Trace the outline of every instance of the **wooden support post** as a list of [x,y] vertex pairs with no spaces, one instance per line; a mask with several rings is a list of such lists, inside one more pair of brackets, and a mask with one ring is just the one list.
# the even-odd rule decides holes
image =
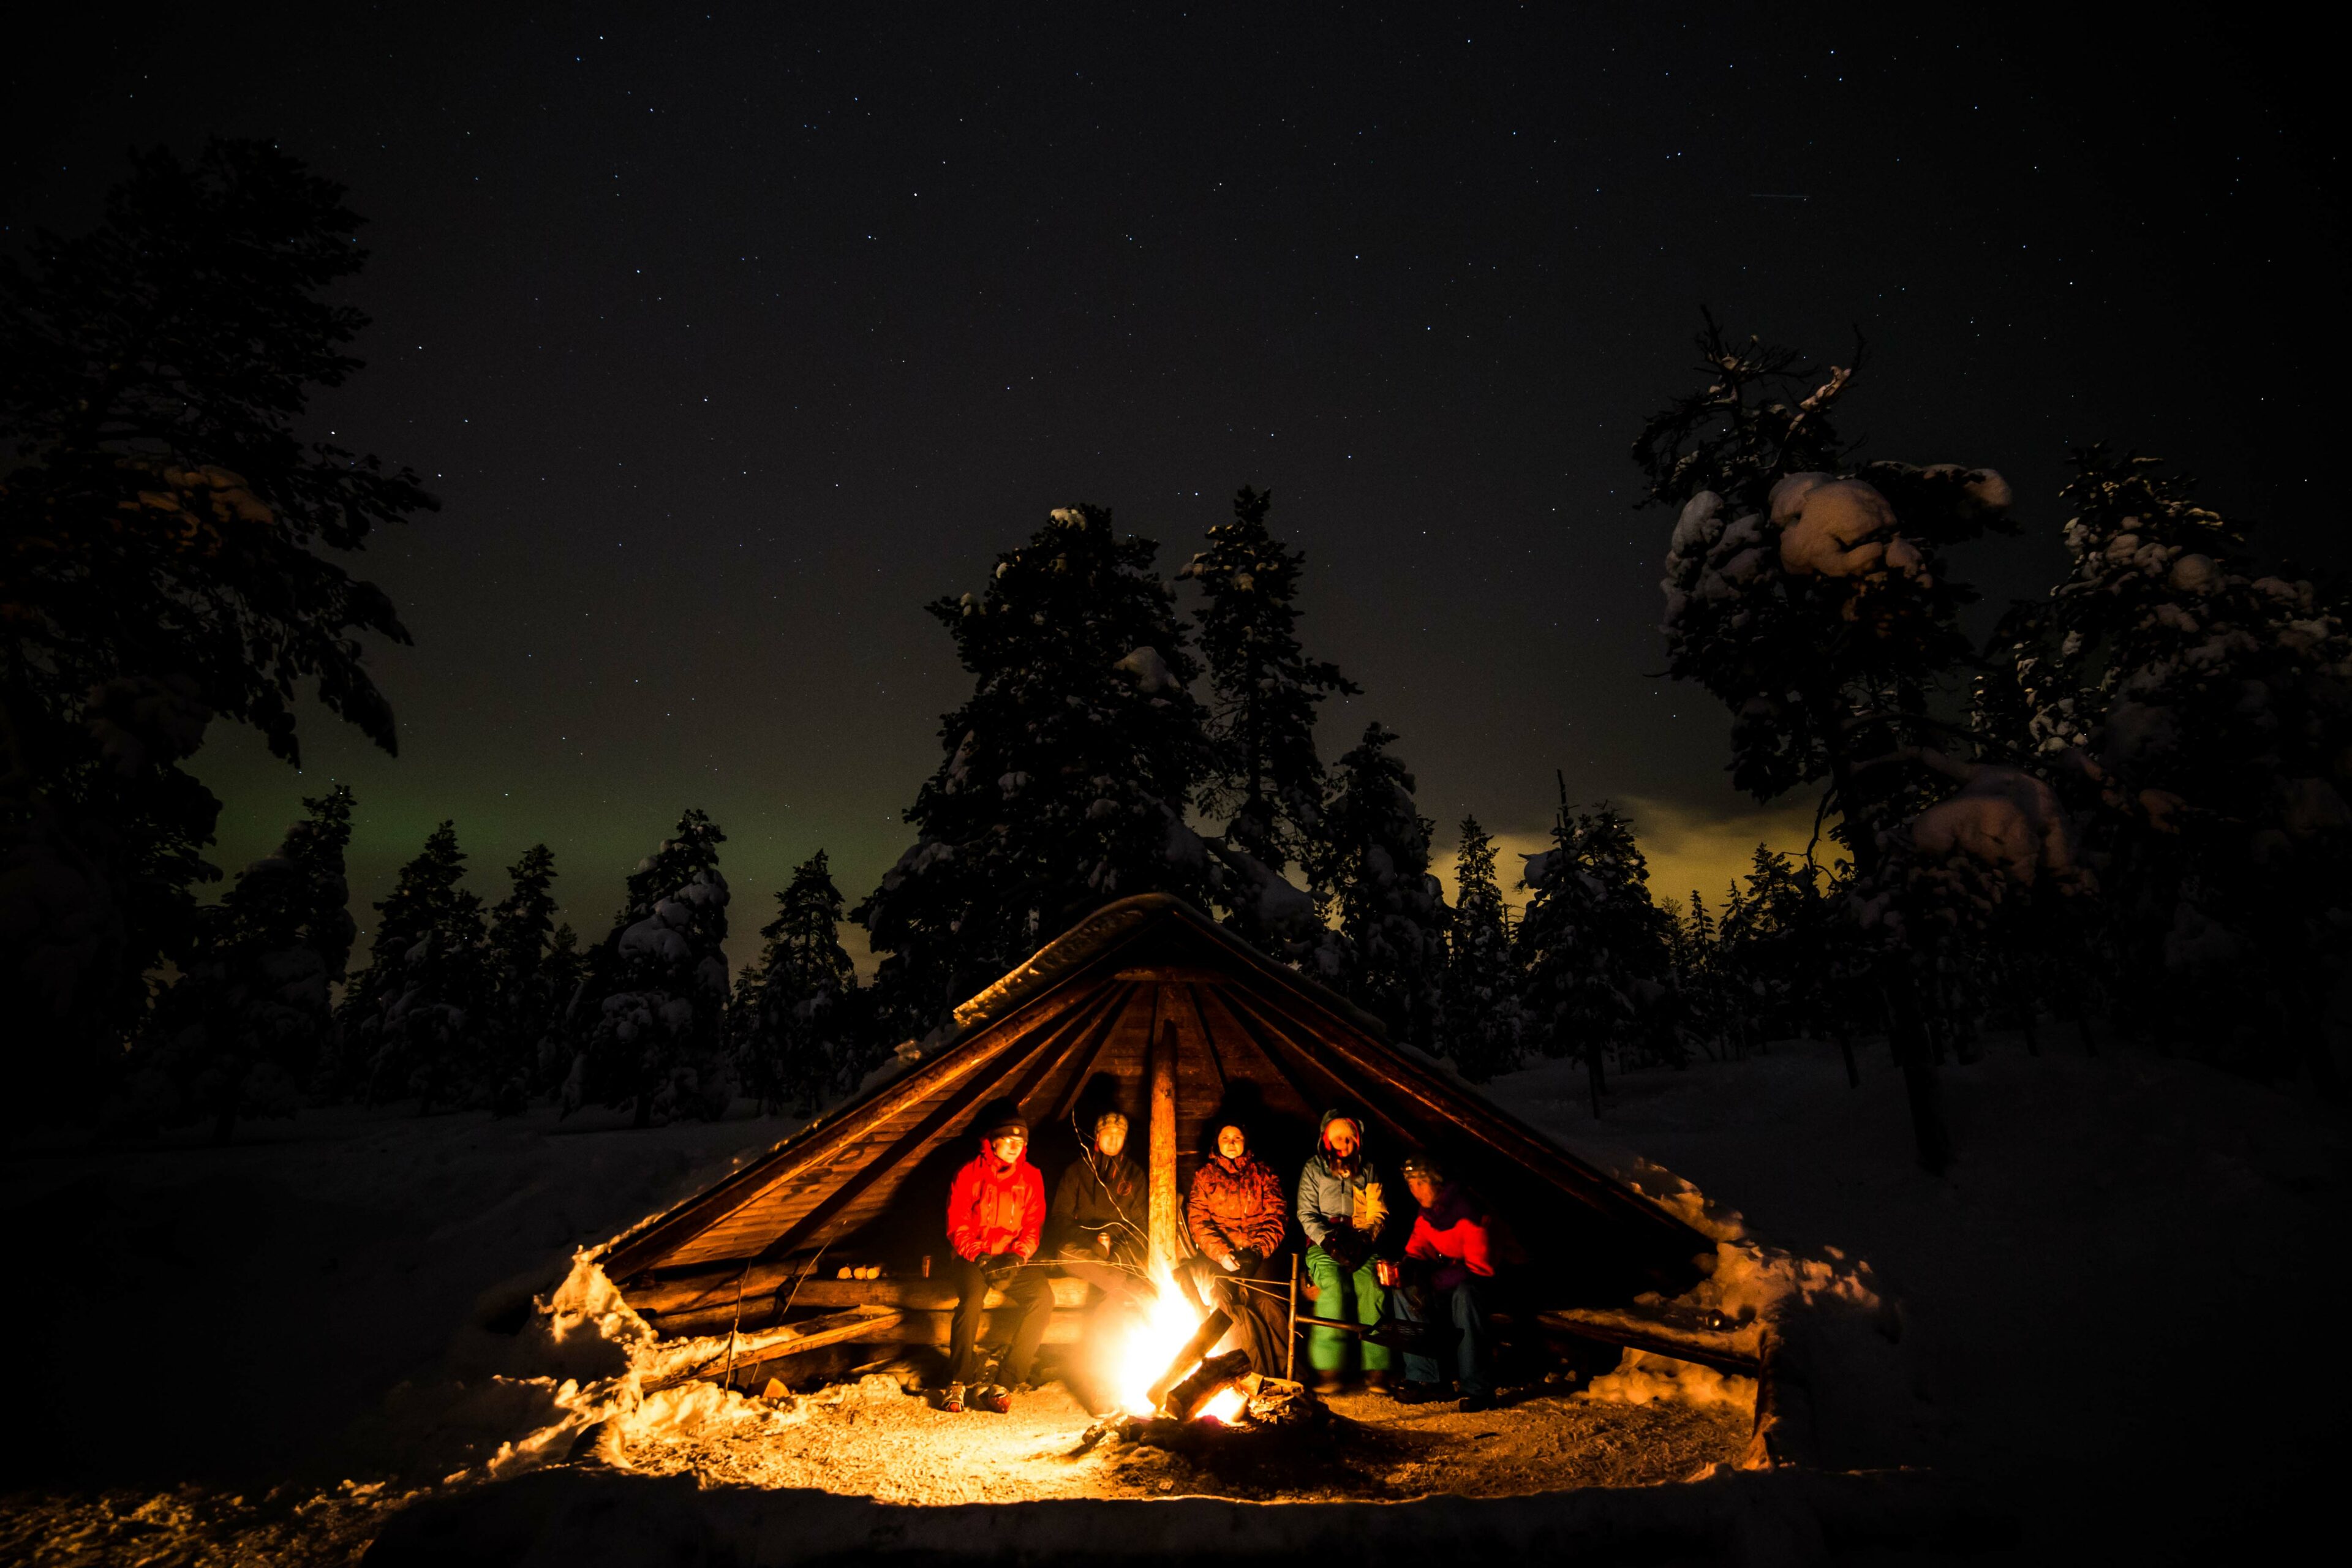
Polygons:
[[1298,1283],[1301,1258],[1295,1252],[1291,1254],[1288,1299],[1288,1326],[1285,1344],[1285,1363],[1283,1375],[1286,1381],[1295,1381],[1295,1357],[1298,1314]]
[[1162,1020],[1150,1054],[1149,1244],[1154,1278],[1172,1272],[1181,1254],[1178,1215],[1176,1081],[1177,1037],[1172,1020]]

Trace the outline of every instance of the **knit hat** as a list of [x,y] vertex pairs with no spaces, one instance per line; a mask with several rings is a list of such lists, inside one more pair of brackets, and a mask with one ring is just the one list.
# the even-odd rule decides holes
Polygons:
[[1434,1185],[1444,1182],[1444,1173],[1442,1165],[1434,1156],[1423,1152],[1415,1152],[1406,1156],[1401,1163],[1401,1170],[1408,1180],[1417,1177],[1426,1180]]
[[991,1140],[1010,1136],[1018,1136],[1027,1140],[1031,1128],[1016,1103],[1008,1100],[995,1102],[985,1108],[978,1120],[982,1138]]
[[1095,1119],[1093,1124],[1095,1131],[1098,1133],[1108,1125],[1115,1123],[1123,1131],[1129,1127],[1129,1118],[1122,1112],[1115,1109],[1102,1110]]

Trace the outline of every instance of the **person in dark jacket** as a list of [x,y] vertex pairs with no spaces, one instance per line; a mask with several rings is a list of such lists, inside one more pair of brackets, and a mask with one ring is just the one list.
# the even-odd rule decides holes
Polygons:
[[1286,1233],[1284,1195],[1279,1179],[1271,1167],[1248,1151],[1246,1129],[1232,1121],[1218,1129],[1215,1152],[1194,1175],[1186,1204],[1187,1230],[1195,1251],[1193,1284],[1203,1303],[1223,1310],[1244,1329],[1255,1372],[1273,1377],[1284,1374],[1286,1309],[1276,1305],[1276,1256]]
[[[1493,1407],[1492,1339],[1487,1315],[1497,1253],[1492,1219],[1485,1206],[1465,1184],[1449,1180],[1434,1157],[1416,1152],[1402,1163],[1402,1171],[1419,1210],[1405,1247],[1410,1283],[1392,1294],[1392,1311],[1399,1321],[1433,1324],[1440,1342],[1453,1330],[1454,1380],[1464,1412]],[[1444,1376],[1438,1357],[1426,1352],[1406,1352],[1403,1358],[1406,1381],[1395,1394],[1400,1403],[1417,1404],[1439,1397]]]
[[1139,1304],[1147,1292],[1145,1261],[1148,1194],[1142,1168],[1124,1152],[1129,1126],[1127,1117],[1116,1110],[1105,1110],[1096,1118],[1091,1146],[1060,1176],[1049,1211],[1055,1258],[1066,1274],[1083,1279],[1101,1293],[1097,1303]]
[[[1377,1324],[1386,1295],[1377,1278],[1375,1255],[1389,1213],[1378,1173],[1364,1148],[1362,1127],[1356,1120],[1334,1109],[1322,1117],[1317,1150],[1301,1173],[1296,1199],[1297,1217],[1309,1243],[1304,1268],[1315,1289],[1314,1316]],[[1319,1390],[1328,1392],[1343,1384],[1351,1336],[1341,1330],[1316,1327],[1308,1334],[1308,1357]],[[1380,1388],[1390,1381],[1391,1350],[1365,1340],[1360,1352],[1367,1383]]]
[[943,1408],[961,1410],[965,1385],[974,1380],[981,1367],[975,1342],[991,1288],[1003,1290],[1013,1322],[998,1373],[1000,1381],[979,1391],[979,1404],[1001,1413],[1010,1409],[1010,1393],[1026,1385],[1051,1310],[1050,1287],[1042,1269],[1027,1266],[1039,1248],[1046,1210],[1042,1175],[1024,1157],[1029,1129],[1017,1109],[1007,1104],[982,1117],[980,1152],[954,1177],[946,1214],[949,1240],[958,1261],[950,1274],[960,1293],[952,1316],[949,1379]]

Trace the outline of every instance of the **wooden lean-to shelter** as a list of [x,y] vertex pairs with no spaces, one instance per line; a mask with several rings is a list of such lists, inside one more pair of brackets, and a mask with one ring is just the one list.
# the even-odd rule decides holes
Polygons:
[[[955,1012],[950,1024],[919,1047],[911,1043],[859,1093],[715,1184],[614,1241],[603,1263],[629,1302],[665,1335],[804,1331],[756,1354],[761,1362],[846,1340],[944,1344],[952,1288],[924,1272],[923,1258],[945,1261],[944,1199],[953,1172],[976,1151],[972,1120],[992,1102],[1016,1100],[1034,1127],[1030,1153],[1052,1185],[1099,1108],[1116,1106],[1130,1118],[1130,1151],[1150,1172],[1150,1240],[1162,1258],[1181,1255],[1181,1197],[1223,1119],[1243,1118],[1255,1150],[1291,1183],[1311,1152],[1320,1113],[1336,1105],[1360,1117],[1394,1206],[1411,1211],[1397,1163],[1412,1148],[1430,1150],[1484,1194],[1527,1254],[1510,1291],[1551,1327],[1753,1373],[1753,1353],[1707,1335],[1680,1349],[1671,1324],[1643,1325],[1622,1310],[1644,1291],[1677,1295],[1698,1279],[1714,1245],[1663,1208],[1576,1158],[1416,1052],[1387,1042],[1380,1023],[1333,993],[1247,947],[1178,898],[1147,893],[1102,907]],[[1084,1287],[1063,1279],[1048,1343],[1073,1338]],[[879,1267],[881,1278],[839,1279],[839,1269]]]

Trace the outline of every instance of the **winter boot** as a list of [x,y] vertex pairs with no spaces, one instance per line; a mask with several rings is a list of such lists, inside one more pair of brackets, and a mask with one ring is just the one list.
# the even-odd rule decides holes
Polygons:
[[1465,1394],[1459,1401],[1458,1409],[1464,1413],[1477,1413],[1496,1409],[1497,1402],[1493,1393]]
[[960,1414],[965,1410],[966,1391],[963,1384],[950,1383],[940,1395],[940,1409],[946,1413]]
[[1391,1396],[1396,1404],[1409,1405],[1416,1405],[1432,1403],[1443,1396],[1441,1391],[1436,1384],[1407,1381],[1396,1386]]
[[1012,1406],[1011,1391],[1002,1385],[991,1384],[976,1391],[973,1400],[974,1406],[981,1410],[1002,1415],[1010,1413]]
[[1341,1392],[1347,1384],[1343,1373],[1336,1371],[1319,1371],[1316,1373],[1313,1388],[1316,1394],[1328,1396]]
[[1374,1392],[1384,1392],[1391,1387],[1392,1381],[1391,1373],[1387,1369],[1374,1369],[1364,1372],[1364,1379],[1367,1388]]

